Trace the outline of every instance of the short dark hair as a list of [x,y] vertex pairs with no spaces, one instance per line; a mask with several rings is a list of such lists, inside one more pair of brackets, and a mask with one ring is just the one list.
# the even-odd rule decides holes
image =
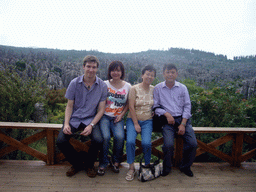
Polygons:
[[120,69],[122,73],[121,77],[119,78],[123,80],[125,76],[125,72],[123,63],[120,61],[114,61],[110,63],[108,69],[108,80],[112,79],[111,75],[110,73],[119,67],[120,67]]
[[166,69],[169,70],[176,69],[174,70],[178,71],[175,65],[173,64],[165,64],[163,68],[163,73]]
[[148,71],[152,72],[152,70],[155,74],[155,78],[156,76],[156,69],[151,65],[146,65],[142,70],[142,74],[143,76],[145,72]]
[[97,57],[92,55],[90,55],[86,56],[83,60],[83,66],[85,66],[87,62],[93,62],[97,63],[97,68],[98,68],[100,63]]

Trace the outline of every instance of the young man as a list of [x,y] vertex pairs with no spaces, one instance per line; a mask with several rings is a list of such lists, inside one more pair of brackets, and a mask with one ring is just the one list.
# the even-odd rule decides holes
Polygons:
[[[72,80],[69,85],[66,92],[65,96],[68,100],[65,112],[65,120],[62,128],[58,136],[57,141],[57,145],[61,151],[65,156],[72,166],[66,173],[67,176],[72,176],[82,169],[87,168],[87,175],[90,177],[95,177],[97,173],[94,167],[94,163],[97,158],[98,152],[101,148],[103,139],[98,125],[96,125],[101,118],[104,112],[105,108],[105,104],[107,96],[107,85],[99,78],[96,75],[99,65],[99,60],[94,56],[86,56],[83,61],[83,65],[84,75],[78,77]],[[85,136],[90,135],[91,139],[91,144],[90,148],[88,152],[88,158],[84,159],[79,154],[73,147],[69,142],[70,138],[79,131],[81,131],[80,135]]]
[[183,154],[183,158],[180,167],[180,171],[191,177],[194,175],[190,168],[195,158],[196,153],[197,143],[193,128],[192,127],[190,119],[191,115],[191,104],[189,94],[186,86],[176,81],[178,74],[176,66],[172,64],[164,65],[163,71],[163,75],[166,81],[160,83],[155,86],[154,93],[154,104],[153,108],[158,107],[162,107],[156,109],[155,113],[159,115],[163,115],[167,118],[168,124],[164,125],[162,130],[164,142],[163,149],[164,154],[163,171],[163,177],[169,174],[171,170],[172,160],[174,148],[174,141],[175,135],[182,135],[184,143]]

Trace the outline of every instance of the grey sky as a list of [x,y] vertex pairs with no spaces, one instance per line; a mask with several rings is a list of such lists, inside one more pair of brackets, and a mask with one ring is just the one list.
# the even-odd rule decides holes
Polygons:
[[164,1],[142,0],[131,1],[127,0],[112,1],[104,0],[96,0],[92,1],[86,0],[18,0],[0,0],[0,44],[21,47],[34,47],[83,50],[96,50],[104,52],[117,53],[125,53],[145,51],[150,49],[155,50],[165,50],[172,47],[194,49],[226,55],[231,59],[235,56],[248,55],[256,55],[256,0],[180,0],[174,1],[170,0]]

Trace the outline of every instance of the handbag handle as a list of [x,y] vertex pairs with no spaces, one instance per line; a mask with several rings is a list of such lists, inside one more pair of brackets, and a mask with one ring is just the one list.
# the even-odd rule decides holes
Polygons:
[[155,111],[157,108],[164,109],[161,105],[158,106],[153,108],[152,111]]

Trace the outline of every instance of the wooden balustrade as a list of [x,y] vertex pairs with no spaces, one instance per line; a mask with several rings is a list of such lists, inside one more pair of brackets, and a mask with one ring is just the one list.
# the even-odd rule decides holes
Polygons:
[[[1,141],[7,144],[7,146],[0,149],[0,158],[7,154],[12,152],[16,150],[20,150],[36,158],[45,162],[49,165],[57,163],[64,159],[63,153],[57,153],[55,149],[55,139],[57,136],[62,124],[31,123],[2,122],[0,122],[0,142]],[[208,152],[221,159],[229,163],[233,166],[239,167],[243,161],[251,158],[256,155],[256,138],[251,136],[252,133],[256,133],[256,128],[228,128],[206,127],[194,127],[195,134],[216,133],[225,133],[225,135],[209,143],[205,143],[197,139],[198,145],[196,156],[198,156],[206,152]],[[3,131],[1,129],[32,129],[41,130],[41,132],[38,132],[33,135],[26,138],[21,141],[19,141],[9,136]],[[176,139],[175,143],[174,166],[178,166],[182,158],[182,153],[183,143],[182,138],[178,136]],[[46,138],[47,142],[47,155],[30,147],[29,144],[30,144],[42,139],[42,138]],[[162,137],[152,141],[152,154],[156,156],[163,158],[163,152],[157,149],[157,147],[163,145],[163,139]],[[77,140],[72,138],[70,141],[73,146],[79,151],[88,151],[90,143],[90,141],[85,142],[81,142]],[[230,141],[233,142],[231,155],[225,153],[215,148]],[[137,148],[135,152],[136,156],[142,153],[141,141],[136,140],[136,144]],[[243,144],[245,143],[250,144],[251,150],[243,154]],[[123,155],[123,161],[127,160],[126,159],[126,154]]]

